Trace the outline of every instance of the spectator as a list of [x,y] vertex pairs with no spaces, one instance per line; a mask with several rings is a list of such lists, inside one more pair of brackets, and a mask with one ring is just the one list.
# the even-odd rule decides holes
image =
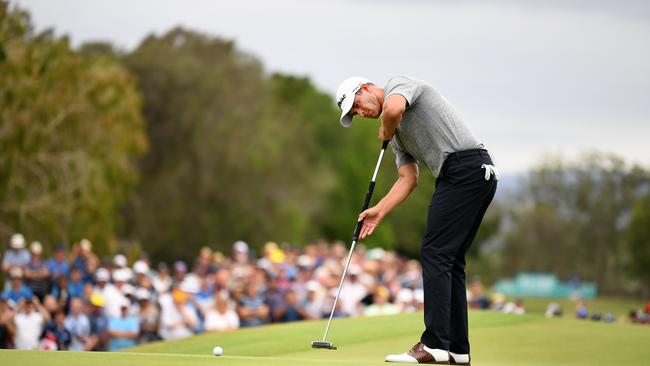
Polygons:
[[200,249],[199,255],[196,259],[194,265],[193,272],[200,275],[214,273],[217,269],[213,262],[213,253],[211,248],[205,246]]
[[155,290],[158,294],[165,293],[169,291],[171,287],[172,283],[172,279],[170,275],[169,276],[169,271],[167,266],[164,262],[160,262],[157,267],[158,273],[153,277],[152,284]]
[[103,268],[99,268],[95,273],[96,285],[95,292],[97,292],[103,297],[105,306],[104,309],[107,317],[119,317],[121,313],[120,308],[121,304],[126,300],[123,294],[119,291],[117,287],[110,283],[110,275],[107,269]]
[[389,293],[387,288],[382,286],[378,287],[374,294],[373,299],[373,304],[365,308],[364,313],[365,316],[371,316],[390,315],[399,313],[399,308],[394,304],[389,302]]
[[307,291],[307,295],[304,306],[307,317],[307,319],[319,319],[322,317],[323,309],[323,301],[321,300],[319,292],[321,287],[316,281],[309,281],[306,285]]
[[264,302],[268,306],[272,322],[280,321],[280,316],[278,310],[282,309],[286,306],[285,299],[285,292],[280,286],[280,282],[278,277],[274,275],[269,275],[270,280],[266,282],[270,283],[269,284],[264,296],[265,298]]
[[70,279],[67,284],[68,295],[72,298],[83,298],[83,291],[85,283],[84,280],[84,275],[82,270],[78,267],[74,267],[71,272]]
[[89,240],[84,238],[80,241],[78,245],[73,246],[73,251],[75,255],[72,262],[72,267],[76,267],[82,270],[83,276],[82,276],[84,281],[89,282],[92,280],[92,276],[95,271],[98,267],[100,262],[98,258],[92,251],[92,244]]
[[548,318],[557,317],[561,317],[562,315],[562,309],[559,303],[550,303],[547,307],[545,314],[545,317]]
[[129,315],[129,304],[125,299],[120,305],[120,316],[109,318],[108,329],[110,338],[109,343],[109,351],[115,351],[134,346],[139,335],[139,323],[136,317]]
[[274,318],[281,322],[290,322],[302,320],[306,319],[309,317],[305,309],[298,302],[297,294],[293,290],[289,289],[285,294],[284,304],[279,308],[275,310]]
[[175,289],[170,293],[166,293],[161,296],[159,301],[161,308],[160,325],[159,334],[161,338],[166,340],[184,338],[193,335],[192,329],[197,325],[198,321],[194,312],[189,309],[186,305],[188,299],[188,295],[179,289]]
[[214,294],[214,305],[206,312],[205,319],[205,331],[222,331],[231,330],[239,328],[240,324],[239,318],[237,314],[230,306],[229,301],[225,292],[221,291]]
[[362,309],[360,305],[361,300],[369,293],[365,285],[359,281],[359,276],[362,270],[356,265],[350,265],[349,270],[349,274],[346,278],[338,300],[341,304],[341,308],[343,312],[352,316],[357,316],[362,314]]
[[54,314],[53,318],[44,328],[42,336],[44,339],[41,343],[40,349],[51,350],[50,346],[48,346],[48,341],[53,341],[55,344],[55,350],[68,350],[70,345],[72,342],[72,335],[65,325],[65,313],[61,310],[57,310]]
[[14,309],[15,303],[4,296],[0,296],[0,349],[8,349],[13,348],[13,339],[15,332],[15,327],[14,320],[15,313]]
[[[60,244],[55,247],[54,253],[52,258],[47,261],[48,268],[50,277],[53,279],[59,278],[57,277],[62,276],[68,277],[70,274],[70,267],[67,260],[65,256],[65,246],[62,244]],[[54,285],[54,283],[51,284]]]
[[57,302],[61,308],[64,312],[68,312],[71,297],[69,292],[68,283],[68,279],[65,275],[60,275],[56,278],[55,285],[52,290],[52,295],[56,298]]
[[43,249],[41,243],[37,241],[31,243],[30,247],[31,253],[31,258],[25,269],[25,276],[26,284],[35,296],[42,302],[45,295],[49,292],[50,282],[50,277],[49,270],[46,263],[42,259],[42,253]]
[[19,309],[14,319],[16,330],[13,341],[15,349],[24,350],[28,350],[37,349],[39,345],[39,341],[44,325],[50,321],[50,315],[40,304],[37,297],[29,297],[21,300],[19,304]]
[[33,295],[30,289],[24,284],[23,279],[23,269],[20,267],[13,267],[9,273],[10,279],[10,286],[4,290],[3,294],[7,299],[11,300],[16,304],[20,303],[23,299],[32,297]]
[[[5,279],[8,279],[12,268],[19,268],[23,271],[31,259],[30,254],[25,248],[25,239],[23,235],[19,233],[11,235],[10,242],[10,247],[4,254],[2,264],[2,269]],[[5,280],[4,289],[9,288],[10,284],[8,280]]]
[[174,264],[174,272],[173,283],[176,284],[180,284],[184,280],[187,273],[187,265],[182,261],[176,261]]
[[105,302],[103,296],[99,293],[95,292],[90,297],[91,312],[88,316],[91,332],[91,334],[87,343],[87,350],[98,351],[106,351],[108,342],[108,319],[104,312]]
[[138,339],[138,343],[145,343],[157,340],[159,340],[158,332],[160,321],[160,313],[156,305],[151,300],[151,293],[146,289],[142,288],[138,288],[135,293],[135,296],[138,302],[139,308],[140,333]]
[[264,302],[264,298],[258,290],[259,286],[256,282],[249,282],[245,288],[245,290],[241,297],[241,299],[237,311],[242,327],[247,327],[258,326],[267,323],[270,319],[270,314],[269,307]]
[[134,280],[134,275],[133,271],[128,266],[128,262],[126,256],[122,254],[117,254],[113,259],[113,269],[112,274],[115,279],[116,272],[121,272],[121,277],[124,278],[125,282],[130,282]]
[[580,300],[579,300],[576,306],[576,317],[579,319],[587,319],[589,315],[589,314],[587,306],[587,302],[583,299],[582,299]]
[[87,316],[82,311],[83,304],[80,298],[72,298],[70,305],[70,313],[65,319],[64,326],[69,330],[72,337],[72,341],[69,346],[70,351],[82,351],[88,349],[87,345],[89,341],[90,332],[91,330],[90,323]]

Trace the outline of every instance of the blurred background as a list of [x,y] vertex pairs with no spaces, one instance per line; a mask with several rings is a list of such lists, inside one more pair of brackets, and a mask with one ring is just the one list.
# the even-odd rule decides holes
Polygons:
[[[328,258],[338,259],[351,236],[380,144],[376,139],[377,121],[360,119],[351,129],[341,129],[333,96],[339,81],[353,75],[365,76],[381,86],[393,75],[404,74],[427,80],[461,111],[471,129],[490,151],[502,175],[497,194],[469,254],[468,275],[478,293],[485,289],[511,298],[534,296],[580,299],[604,295],[640,303],[650,297],[650,3],[643,1],[399,1],[342,0],[322,1],[109,1],[0,1],[0,244],[5,246],[2,280],[9,289],[12,268],[27,270],[36,245],[38,256],[48,259],[60,250],[72,269],[77,258],[83,279],[93,287],[97,268],[114,269],[116,255],[124,256],[127,268],[142,260],[153,271],[157,264],[188,263],[190,273],[201,251],[211,276],[235,262],[235,241],[245,243],[248,260],[272,280],[283,268],[298,267],[299,257],[314,272]],[[395,264],[398,276],[418,270],[416,260],[435,178],[423,169],[418,189],[363,244],[360,254]],[[380,173],[374,199],[386,193],[397,176],[391,151]],[[30,278],[55,288],[55,269]],[[400,287],[383,280],[390,301],[396,301]],[[376,268],[358,257],[359,271]],[[372,285],[363,295],[385,293]]]

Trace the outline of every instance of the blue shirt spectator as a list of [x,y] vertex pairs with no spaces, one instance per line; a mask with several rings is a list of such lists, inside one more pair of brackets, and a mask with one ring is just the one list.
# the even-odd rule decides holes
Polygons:
[[23,273],[22,269],[18,267],[14,267],[10,272],[10,286],[3,291],[2,295],[6,298],[12,300],[15,304],[19,303],[21,299],[26,298],[31,298],[33,295],[32,291],[24,284],[23,279]]
[[109,351],[115,351],[126,348],[136,346],[136,340],[139,334],[139,321],[136,317],[128,315],[128,305],[124,304],[121,308],[121,317],[110,317],[108,324],[108,328],[110,337],[109,346]]
[[81,298],[83,294],[83,290],[85,283],[83,279],[83,272],[77,267],[73,268],[67,285],[67,289],[70,297],[75,298]]
[[49,259],[47,263],[51,278],[54,279],[61,275],[68,277],[70,274],[70,267],[67,260],[65,256],[65,249],[63,245],[58,245],[55,249],[53,258]]
[[60,310],[55,313],[54,317],[45,327],[43,331],[42,338],[47,338],[52,337],[55,342],[56,342],[58,350],[67,350],[69,346],[72,341],[72,336],[70,332],[64,325],[64,321],[65,315],[63,311]]

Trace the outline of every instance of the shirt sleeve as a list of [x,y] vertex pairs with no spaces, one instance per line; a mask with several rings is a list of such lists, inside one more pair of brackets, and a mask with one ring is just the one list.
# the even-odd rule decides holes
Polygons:
[[408,104],[407,107],[415,103],[420,93],[418,84],[406,77],[402,76],[397,76],[390,79],[386,85],[385,90],[385,99],[392,95],[397,94],[403,96],[406,100]]
[[391,141],[391,146],[395,155],[396,161],[396,165],[398,169],[403,165],[411,163],[417,163],[417,160],[400,146],[395,137]]

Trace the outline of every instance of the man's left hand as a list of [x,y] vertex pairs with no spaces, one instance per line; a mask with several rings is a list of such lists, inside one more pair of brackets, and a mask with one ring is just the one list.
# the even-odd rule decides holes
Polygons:
[[378,134],[378,137],[380,141],[386,141],[391,140],[395,133],[395,132],[394,128],[392,131],[386,131],[388,130],[383,127],[385,126],[380,126]]

